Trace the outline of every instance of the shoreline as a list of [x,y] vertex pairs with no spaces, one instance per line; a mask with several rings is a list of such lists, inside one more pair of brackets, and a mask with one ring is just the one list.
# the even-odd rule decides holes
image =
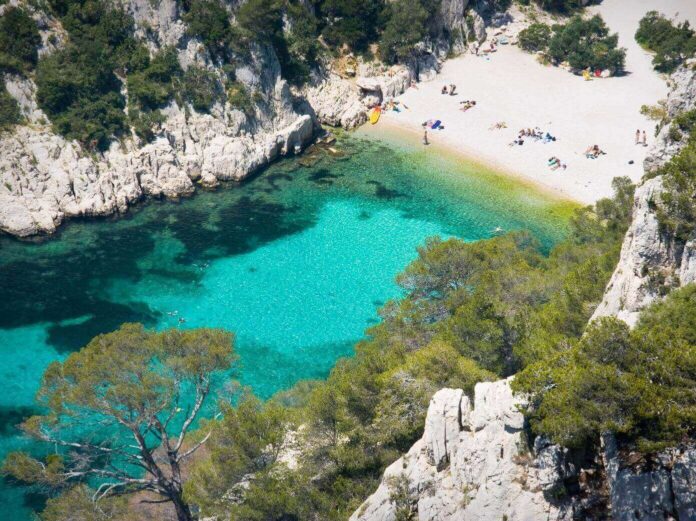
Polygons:
[[[402,136],[413,151],[422,148],[423,122],[441,120],[444,130],[428,130],[429,148],[456,156],[517,180],[555,197],[586,205],[613,194],[612,179],[625,176],[638,185],[644,175],[643,162],[655,144],[655,123],[640,113],[641,105],[654,105],[667,97],[669,87],[665,77],[653,70],[651,54],[640,47],[633,38],[639,21],[651,8],[673,15],[673,10],[684,6],[684,0],[669,0],[664,6],[655,0],[627,4],[619,0],[606,0],[588,10],[592,14],[599,13],[626,50],[625,75],[587,81],[562,68],[540,64],[535,56],[511,45],[500,45],[497,52],[484,56],[467,54],[445,61],[436,77],[431,81],[419,83],[393,99],[398,102],[399,112],[384,109],[377,125],[363,125],[358,132],[369,137],[389,141],[389,134]],[[537,128],[557,139],[546,142],[525,137],[523,145],[511,144],[517,139],[519,130]],[[585,158],[585,150],[596,144],[606,153],[595,159]],[[550,170],[548,163],[553,156],[568,167]],[[458,87],[454,96],[440,94],[441,88],[453,84]],[[464,112],[458,110],[464,100],[475,100],[477,105]],[[646,136],[645,145],[635,142],[636,129]],[[688,18],[694,17],[693,8],[685,12]],[[506,123],[501,129],[494,126],[499,123]],[[519,18],[512,23],[518,27]]]
[[409,152],[426,154],[430,151],[450,156],[456,161],[462,161],[473,167],[485,170],[486,174],[503,178],[552,200],[559,203],[568,203],[582,207],[588,204],[557,187],[529,177],[520,172],[508,169],[501,163],[478,154],[473,150],[466,150],[458,149],[442,141],[431,141],[426,147],[421,144],[421,130],[408,126],[400,124],[392,120],[386,121],[381,121],[376,125],[372,125],[368,122],[355,129],[355,133],[363,137],[368,137],[391,145],[404,146]]

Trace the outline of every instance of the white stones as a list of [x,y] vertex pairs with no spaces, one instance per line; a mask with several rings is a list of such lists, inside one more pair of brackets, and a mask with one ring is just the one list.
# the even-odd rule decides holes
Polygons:
[[518,408],[520,400],[512,395],[508,380],[476,384],[473,411],[468,398],[460,390],[444,389],[434,395],[428,410],[424,434],[405,456],[394,463],[385,471],[384,478],[378,489],[351,517],[351,521],[389,521],[395,519],[396,509],[390,497],[394,480],[405,479],[408,483],[410,500],[416,509],[419,521],[499,520],[507,518],[512,520],[567,519],[566,511],[551,503],[544,497],[544,490],[551,490],[560,480],[561,462],[552,445],[543,447],[548,451],[542,464],[535,466],[531,456],[525,448],[521,429],[524,419]]

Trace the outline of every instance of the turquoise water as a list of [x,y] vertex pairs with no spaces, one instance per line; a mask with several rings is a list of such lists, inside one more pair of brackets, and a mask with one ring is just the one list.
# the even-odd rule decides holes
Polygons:
[[[302,379],[324,377],[340,356],[349,356],[365,329],[377,321],[377,310],[386,300],[400,296],[393,278],[416,256],[416,248],[432,235],[455,236],[472,241],[493,236],[495,230],[529,229],[548,247],[563,236],[569,206],[478,168],[432,151],[411,152],[353,136],[343,136],[335,147],[338,153],[318,148],[301,158],[282,161],[240,186],[226,187],[176,203],[154,201],[131,211],[126,218],[70,223],[52,240],[30,244],[0,237],[0,378],[4,384],[0,399],[0,456],[19,448],[32,448],[15,426],[34,411],[33,397],[46,364],[82,347],[94,335],[116,329],[123,321],[140,321],[152,328],[214,326],[235,331],[240,362],[237,377],[263,398]],[[0,500],[13,520],[28,519],[31,509],[40,506],[44,498],[8,481],[0,484]]]

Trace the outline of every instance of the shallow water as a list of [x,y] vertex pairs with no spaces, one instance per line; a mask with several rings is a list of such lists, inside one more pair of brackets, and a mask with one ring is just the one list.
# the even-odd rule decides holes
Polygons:
[[[343,136],[335,146],[338,156],[324,149],[276,164],[247,183],[197,195],[180,203],[152,202],[132,210],[126,218],[70,223],[53,239],[35,245],[0,237],[0,379],[4,386],[0,398],[0,459],[7,451],[29,446],[14,426],[33,411],[33,396],[46,365],[85,345],[92,336],[115,329],[124,321],[139,321],[153,328],[212,326],[236,331],[240,381],[265,398],[301,379],[324,377],[339,357],[351,355],[353,345],[377,319],[376,310],[388,299],[400,296],[394,278],[416,254],[416,247],[431,235],[456,236],[469,241],[491,237],[499,226],[502,230],[529,229],[547,248],[562,237],[572,204],[560,202],[484,170],[428,151],[413,152],[354,136]],[[29,519],[29,507],[40,505],[42,498],[6,481],[0,485],[0,500],[13,521]]]

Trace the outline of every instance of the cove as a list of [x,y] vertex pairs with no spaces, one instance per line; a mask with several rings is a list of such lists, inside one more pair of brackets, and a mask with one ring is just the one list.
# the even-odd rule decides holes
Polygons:
[[[393,278],[417,255],[416,248],[432,235],[455,236],[470,241],[488,238],[501,231],[528,230],[548,249],[564,235],[573,204],[556,199],[483,168],[425,149],[412,150],[356,134],[343,134],[332,148],[315,147],[300,157],[283,160],[241,185],[205,192],[177,203],[153,201],[131,210],[126,217],[68,223],[54,238],[34,244],[0,237],[0,381],[0,460],[11,450],[32,448],[15,426],[34,411],[34,394],[46,365],[85,345],[93,336],[113,330],[125,321],[139,321],[152,328],[210,326],[235,331],[239,366],[235,377],[264,399],[302,379],[325,377],[339,356],[350,356],[354,345],[378,319],[377,309],[400,294]],[[41,508],[42,497],[32,495],[27,488],[5,481],[0,484],[0,499],[10,520],[29,520],[31,508]]]

